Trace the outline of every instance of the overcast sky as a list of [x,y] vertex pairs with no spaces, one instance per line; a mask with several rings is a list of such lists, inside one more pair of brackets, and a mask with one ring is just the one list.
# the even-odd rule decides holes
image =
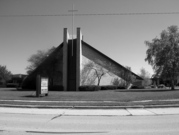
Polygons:
[[[44,16],[4,17],[1,15],[47,15],[68,14],[72,14],[67,10],[71,10],[74,3],[74,9],[79,10],[75,14],[99,14],[122,13],[154,13],[175,12],[179,12],[179,0],[0,0],[0,65],[6,65],[9,70],[14,74],[22,73],[26,73],[25,69],[28,64],[27,59],[38,50],[44,50],[52,47],[53,46],[57,47],[61,43],[63,42],[63,28],[68,28],[70,35],[72,32],[72,16]],[[74,30],[76,27],[80,27],[84,36],[84,41],[97,49],[124,66],[130,66],[133,72],[138,73],[143,66],[149,73],[153,74],[153,71],[150,65],[146,62],[144,60],[146,56],[146,52],[147,48],[144,41],[148,40],[150,41],[161,33],[161,31],[172,25],[179,25],[179,14],[153,14],[148,15],[144,14],[145,15],[97,15],[75,16],[74,19]]]

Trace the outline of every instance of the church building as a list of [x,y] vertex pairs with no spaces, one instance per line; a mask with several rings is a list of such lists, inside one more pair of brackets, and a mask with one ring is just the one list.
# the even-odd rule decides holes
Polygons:
[[43,76],[49,78],[49,88],[50,90],[69,91],[77,91],[79,90],[80,82],[80,76],[82,68],[83,60],[81,59],[85,58],[88,59],[101,66],[115,75],[119,77],[121,77],[121,72],[130,72],[133,77],[135,78],[135,82],[132,83],[140,85],[141,84],[143,79],[131,71],[130,71],[123,66],[113,60],[107,56],[84,41],[83,40],[83,36],[80,28],[77,28],[76,38],[71,40],[67,29],[68,28],[64,28],[63,35],[63,42],[44,60],[32,73],[27,76],[23,83],[22,87],[25,89],[35,89],[36,87],[36,79],[37,75]]

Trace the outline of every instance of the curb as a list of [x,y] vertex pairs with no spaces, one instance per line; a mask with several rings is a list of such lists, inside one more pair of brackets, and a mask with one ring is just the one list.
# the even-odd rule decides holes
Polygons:
[[[164,105],[155,104],[139,105],[106,105],[65,105],[67,106],[60,105],[56,105],[50,104],[52,105],[43,104],[45,105],[41,104],[39,106],[38,101],[39,103],[44,102],[50,102],[61,103],[70,102],[68,103],[75,102],[84,102],[82,103],[88,102],[93,103],[97,101],[44,101],[26,100],[0,100],[1,101],[5,102],[4,103],[0,103],[0,107],[6,107],[23,108],[30,108],[53,109],[126,109],[131,108],[135,109],[152,108],[175,108],[179,107],[179,105],[178,103],[172,104],[169,103]],[[151,102],[151,100],[143,100],[141,101],[131,101],[134,102]],[[179,99],[173,99],[171,100],[160,100],[163,101],[179,101]],[[36,102],[36,104],[18,104],[21,103],[25,103],[27,102],[32,102],[32,103]],[[112,102],[116,103],[116,101],[99,101],[101,102],[108,103],[106,102],[112,103]],[[9,101],[13,102],[17,102],[15,104],[9,103]]]
[[53,106],[37,105],[20,105],[4,104],[0,104],[0,107],[21,108],[32,108],[47,109],[127,109],[129,108],[134,109],[153,108],[179,108],[179,104],[165,105],[148,105],[142,106],[144,105],[130,106]]

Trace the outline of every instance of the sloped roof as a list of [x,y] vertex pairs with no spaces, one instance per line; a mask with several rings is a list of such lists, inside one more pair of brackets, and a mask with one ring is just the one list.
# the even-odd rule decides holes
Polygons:
[[[47,65],[49,67],[50,67],[53,62],[52,60],[53,60],[58,56],[56,56],[59,50],[60,52],[61,48],[62,50],[63,44],[62,42],[51,54],[47,57],[46,58],[37,68],[32,71],[33,72],[29,74],[25,79],[23,83],[23,86],[24,88],[29,87],[35,88],[36,77],[38,73],[39,75],[39,73],[44,76],[45,76],[49,73],[42,71],[40,70],[45,67],[47,72],[48,69],[49,72],[50,70],[49,68],[47,69]],[[41,73],[42,72],[44,73]]]
[[[124,69],[124,70],[129,72],[136,77],[136,79],[142,80],[144,79],[133,72],[129,70],[123,66],[112,59],[98,50],[93,47],[87,43],[83,41],[82,40],[82,44],[85,45],[95,51],[101,55],[103,56],[101,57],[104,57],[113,63],[119,66],[120,68]],[[85,54],[84,55],[85,57]]]

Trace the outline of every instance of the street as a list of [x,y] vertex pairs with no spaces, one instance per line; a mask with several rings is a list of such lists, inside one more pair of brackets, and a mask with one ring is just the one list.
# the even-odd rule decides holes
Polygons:
[[75,134],[82,135],[90,134],[95,135],[130,135],[128,134],[135,135],[144,135],[142,134],[149,135],[179,135],[179,114],[173,115],[154,115],[132,116],[128,115],[124,116],[99,116],[101,115],[95,116],[85,116],[79,115],[77,116],[63,115],[63,113],[57,114],[46,114],[20,113],[15,112],[7,113],[0,112],[0,135],[43,135],[66,134],[71,135]]

